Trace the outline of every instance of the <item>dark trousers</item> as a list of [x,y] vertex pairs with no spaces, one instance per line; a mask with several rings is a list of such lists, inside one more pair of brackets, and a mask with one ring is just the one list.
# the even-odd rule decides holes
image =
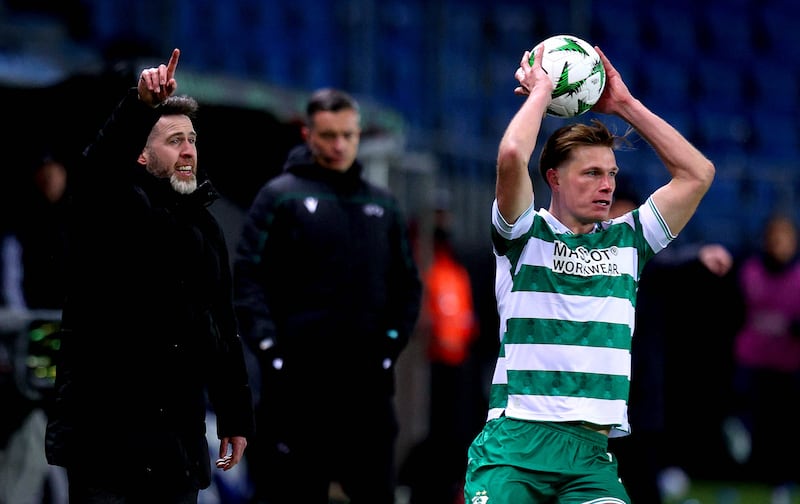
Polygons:
[[165,488],[160,484],[149,485],[144,483],[133,488],[122,489],[121,487],[104,487],[101,481],[92,479],[85,469],[78,470],[72,469],[67,469],[67,474],[69,486],[69,504],[198,504],[199,490],[192,488]]
[[273,403],[261,409],[256,437],[249,444],[246,452],[250,474],[255,490],[254,502],[261,504],[329,504],[329,483],[338,482],[352,504],[394,504],[396,481],[394,458],[398,427],[391,398],[386,398],[383,404],[362,405],[360,409],[321,405],[316,413],[281,410]]

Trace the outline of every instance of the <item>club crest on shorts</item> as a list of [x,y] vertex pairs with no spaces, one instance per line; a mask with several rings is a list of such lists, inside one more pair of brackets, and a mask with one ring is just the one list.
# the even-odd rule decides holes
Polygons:
[[475,493],[471,500],[471,504],[488,504],[489,498],[486,490],[482,490]]

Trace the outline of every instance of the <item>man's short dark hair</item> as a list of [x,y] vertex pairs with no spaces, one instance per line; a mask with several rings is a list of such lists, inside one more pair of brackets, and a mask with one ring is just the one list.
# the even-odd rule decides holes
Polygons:
[[159,113],[160,116],[169,115],[185,115],[192,119],[194,119],[199,108],[198,102],[192,97],[185,95],[173,95],[164,100],[156,109]]
[[539,168],[542,178],[547,181],[546,172],[552,168],[556,168],[568,159],[573,149],[577,147],[598,145],[605,146],[616,150],[622,142],[627,142],[627,134],[622,136],[614,135],[600,120],[592,119],[591,124],[575,123],[560,127],[548,138],[540,154],[539,163]]
[[353,110],[359,113],[359,103],[349,94],[341,90],[333,88],[322,88],[313,93],[307,105],[306,112],[309,125],[314,114],[323,111],[337,112],[343,110]]

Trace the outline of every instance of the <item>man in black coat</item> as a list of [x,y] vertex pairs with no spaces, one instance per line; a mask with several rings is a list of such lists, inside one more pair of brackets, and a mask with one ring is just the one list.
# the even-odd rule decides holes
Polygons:
[[259,433],[247,455],[258,502],[327,504],[329,484],[338,481],[352,504],[393,504],[395,483],[394,452],[398,428],[394,405],[396,359],[407,343],[419,315],[422,287],[408,238],[406,222],[395,198],[385,189],[367,182],[362,175],[362,165],[356,160],[361,132],[359,106],[350,95],[334,88],[315,91],[307,106],[307,126],[302,130],[306,143],[291,151],[282,173],[268,182],[257,195],[246,218],[234,265],[235,300],[243,337],[256,353],[262,378],[260,401],[257,413]]
[[81,165],[71,173],[72,195],[70,210],[68,292],[63,312],[61,346],[57,363],[55,401],[50,411],[46,439],[48,462],[67,468],[71,504],[116,502],[135,503],[197,503],[199,490],[210,486],[211,470],[205,420],[209,402],[217,417],[217,434],[221,442],[217,468],[228,471],[241,460],[249,437],[254,434],[253,400],[233,306],[230,263],[222,230],[207,208],[218,196],[207,180],[198,180],[196,134],[192,122],[198,103],[190,97],[174,95],[177,85],[174,75],[180,52],[175,48],[168,64],[143,70],[139,80],[119,104],[84,154]]

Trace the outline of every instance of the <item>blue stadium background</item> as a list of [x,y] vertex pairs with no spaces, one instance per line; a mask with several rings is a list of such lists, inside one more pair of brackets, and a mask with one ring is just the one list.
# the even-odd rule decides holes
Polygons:
[[[140,0],[134,3],[99,0],[6,0],[1,3],[0,67],[4,76],[41,86],[69,73],[91,71],[99,58],[141,57],[163,61],[173,47],[182,47],[181,69],[212,75],[230,76],[303,92],[324,85],[340,86],[398,112],[405,150],[429,153],[436,159],[438,177],[484,187],[493,183],[495,146],[520,100],[513,93],[513,74],[523,50],[554,33],[573,33],[601,46],[638,97],[677,127],[714,160],[719,170],[715,184],[685,234],[687,239],[719,240],[737,249],[756,233],[768,212],[783,207],[797,213],[800,82],[800,42],[796,22],[796,6],[789,0],[548,1],[298,0]],[[665,174],[646,145],[618,157],[621,166],[645,194],[665,180]],[[471,223],[463,226],[466,231],[486,221],[486,202],[481,200],[478,213],[461,212]],[[545,130],[562,125],[562,119],[547,119]]]

